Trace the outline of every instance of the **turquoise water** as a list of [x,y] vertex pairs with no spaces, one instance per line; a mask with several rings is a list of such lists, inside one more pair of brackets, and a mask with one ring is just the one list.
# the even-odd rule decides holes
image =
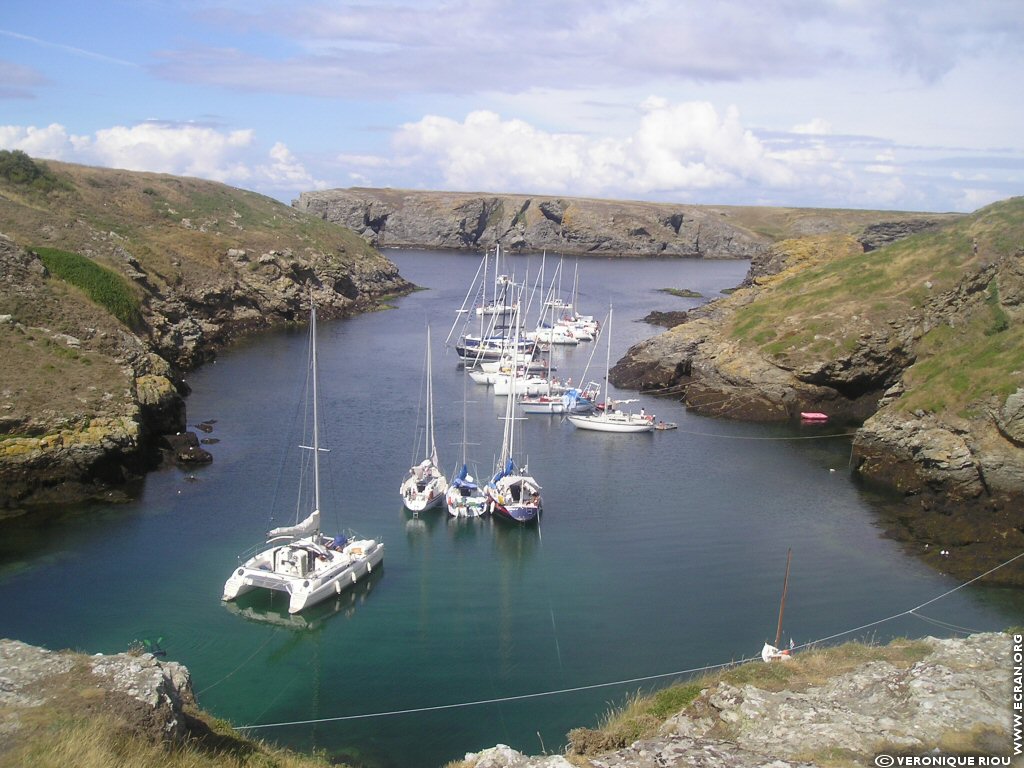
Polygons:
[[[269,334],[241,345],[191,376],[190,423],[214,419],[214,464],[191,473],[172,468],[151,474],[134,504],[63,513],[31,527],[7,526],[0,546],[0,635],[52,647],[116,653],[137,639],[160,639],[170,658],[189,666],[201,706],[239,726],[323,720],[252,731],[262,738],[375,766],[435,766],[500,742],[530,753],[559,751],[570,728],[590,725],[634,692],[664,684],[687,670],[755,655],[774,634],[787,549],[794,550],[785,625],[796,644],[822,638],[901,613],[957,586],[880,535],[875,504],[848,476],[848,438],[815,439],[821,428],[736,424],[689,415],[679,404],[633,393],[658,418],[679,423],[679,430],[634,436],[581,432],[551,417],[529,418],[522,431],[531,468],[544,487],[545,510],[539,528],[518,528],[492,520],[450,521],[441,509],[414,519],[402,509],[397,488],[412,459],[427,322],[432,325],[438,441],[443,465],[453,467],[461,449],[463,383],[457,360],[442,344],[476,268],[478,256],[429,252],[389,252],[408,279],[429,289],[398,300],[397,309],[320,325],[321,381],[328,447],[326,495],[339,503],[323,519],[386,541],[385,567],[368,583],[297,618],[287,616],[281,598],[222,605],[218,595],[238,553],[259,540],[276,498],[278,520],[290,516],[291,449],[307,339],[302,331]],[[658,329],[637,321],[651,309],[684,309],[696,302],[657,292],[660,287],[692,288],[709,297],[740,282],[746,262],[585,260],[581,262],[581,308],[601,317],[615,303],[613,359]],[[928,618],[978,631],[1022,623],[1024,600],[1018,593],[975,586],[958,591],[922,611]],[[467,412],[480,475],[490,471],[501,435],[502,401],[471,384]],[[895,635],[951,634],[949,628],[904,616],[842,637],[884,640]],[[594,346],[588,343],[555,358],[561,372],[578,380]],[[589,378],[603,375],[604,348],[599,346]],[[513,257],[517,272],[524,275],[528,257]]]

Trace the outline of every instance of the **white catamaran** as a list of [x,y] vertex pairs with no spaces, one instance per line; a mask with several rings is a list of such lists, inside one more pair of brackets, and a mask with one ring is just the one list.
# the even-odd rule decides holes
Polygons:
[[320,493],[320,453],[326,449],[320,447],[317,382],[316,333],[316,311],[313,305],[310,318],[310,391],[312,407],[312,444],[301,448],[311,451],[313,468],[312,509],[306,517],[294,525],[275,528],[267,533],[266,542],[239,556],[240,563],[225,583],[221,600],[230,601],[254,589],[281,591],[289,595],[288,613],[294,614],[350,587],[382,563],[384,552],[384,543],[376,539],[359,539],[352,535],[326,536],[320,529],[321,506]]

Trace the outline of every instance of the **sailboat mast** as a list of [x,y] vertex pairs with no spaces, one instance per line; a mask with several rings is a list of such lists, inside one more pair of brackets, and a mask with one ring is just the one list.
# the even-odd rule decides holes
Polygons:
[[432,389],[432,374],[431,339],[430,328],[428,324],[427,331],[427,418],[428,442],[427,448],[432,463],[436,466],[437,462],[436,447],[434,433],[434,413]]
[[790,547],[787,554],[787,563],[782,594],[780,602],[780,606],[777,630],[777,634],[775,640],[775,647],[778,648],[781,640],[783,620],[786,596],[788,588],[788,584],[792,551]]
[[604,385],[605,399],[605,413],[607,413],[610,400],[609,377],[610,361],[611,331],[613,308],[610,304],[609,309],[607,335],[608,337],[606,353],[606,364]]
[[312,304],[310,329],[311,343],[311,351],[313,410],[313,446],[314,484],[314,505],[315,511],[320,511],[319,441],[318,396],[318,374],[316,340],[316,313],[315,304]]

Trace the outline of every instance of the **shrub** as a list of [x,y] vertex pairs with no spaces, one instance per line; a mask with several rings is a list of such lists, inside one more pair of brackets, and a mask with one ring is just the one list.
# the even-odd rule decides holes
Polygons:
[[21,150],[0,150],[0,177],[15,185],[24,186],[38,192],[46,193],[56,189],[68,188],[68,185],[54,176],[44,164],[38,163]]

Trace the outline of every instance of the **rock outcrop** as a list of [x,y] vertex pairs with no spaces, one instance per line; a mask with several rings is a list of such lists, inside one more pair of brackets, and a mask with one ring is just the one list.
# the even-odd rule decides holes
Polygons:
[[89,656],[69,651],[56,652],[12,640],[0,638],[0,754],[10,752],[24,739],[45,738],[45,729],[40,733],[39,722],[55,723],[80,717],[91,711],[111,717],[135,737],[168,742],[180,741],[187,735],[185,707],[195,704],[189,671],[179,663],[159,660],[149,653],[126,653]]
[[562,254],[643,257],[750,258],[766,249],[771,241],[734,220],[728,208],[537,196],[431,192],[353,188],[302,193],[293,206],[354,230],[376,247],[412,247],[483,250],[499,243],[506,247],[532,251],[551,250]]
[[[872,661],[801,690],[768,689],[752,684],[737,685],[721,682],[705,689],[687,709],[667,719],[656,735],[636,741],[623,749],[567,759],[561,756],[528,757],[504,745],[466,755],[463,768],[562,768],[583,764],[599,768],[653,768],[657,766],[723,766],[783,768],[837,763],[870,765],[877,755],[895,756],[978,755],[1009,757],[1012,753],[1011,724],[1012,715],[1011,674],[1013,669],[1011,636],[989,633],[954,640],[924,639],[930,650],[922,659],[905,667],[886,661]],[[799,656],[788,664],[800,664]]]

